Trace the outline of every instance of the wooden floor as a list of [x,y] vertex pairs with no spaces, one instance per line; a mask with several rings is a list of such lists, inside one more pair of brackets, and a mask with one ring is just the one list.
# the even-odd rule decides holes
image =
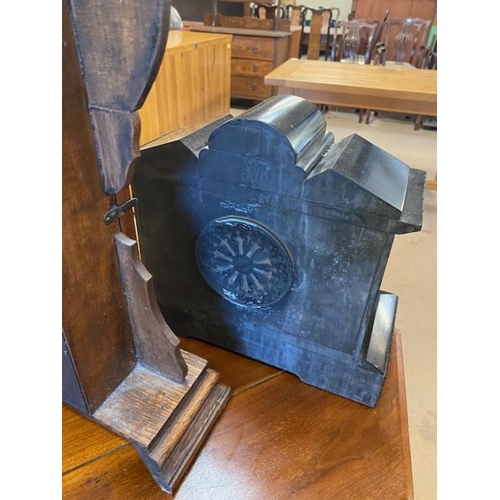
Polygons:
[[182,339],[181,347],[208,360],[209,366],[221,374],[220,381],[231,386],[233,393],[227,407],[214,427],[174,496],[164,493],[158,486],[130,443],[63,405],[63,435],[62,490],[64,499],[93,500],[177,499],[189,500],[286,500],[293,498],[304,500],[382,500],[413,499],[413,493],[403,361],[400,333],[396,330],[391,351],[388,376],[376,408],[369,408],[303,383],[294,376],[269,366],[193,339]]

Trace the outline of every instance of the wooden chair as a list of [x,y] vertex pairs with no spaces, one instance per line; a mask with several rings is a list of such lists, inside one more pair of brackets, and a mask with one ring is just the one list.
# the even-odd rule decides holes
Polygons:
[[384,65],[392,64],[399,65],[410,65],[418,68],[421,66],[428,40],[430,30],[432,23],[432,19],[410,18],[398,18],[394,19],[386,19],[382,41],[377,48],[377,56],[374,62]]
[[[433,43],[425,49],[422,59],[420,69],[437,70],[437,60],[436,43],[436,39],[434,39]],[[414,130],[420,130],[422,123],[422,115],[417,115],[415,121]]]
[[[383,30],[384,25],[383,22],[366,19],[357,19],[359,20],[341,21],[335,24],[331,60],[347,63],[371,64],[375,51]],[[366,110],[359,110],[359,123],[361,123]]]
[[[432,23],[432,19],[410,18],[388,18],[384,24],[384,32],[382,36],[382,41],[377,45],[375,55],[373,58],[373,64],[410,66],[416,68],[421,68],[428,49],[427,44],[430,30]],[[369,109],[366,114],[366,124],[368,124],[372,113]]]
[[302,12],[301,21],[301,47],[300,56],[305,55],[307,59],[319,60],[321,56],[326,60],[330,58],[332,36],[331,35],[332,21],[337,22],[340,12],[339,8],[317,8],[305,7]]
[[307,7],[303,5],[288,4],[284,6],[285,18],[290,20],[292,26],[302,26],[302,20],[303,10]]
[[274,5],[265,3],[255,3],[252,9],[252,13],[253,17],[257,17],[261,19],[274,19],[277,17],[283,18],[285,13],[284,8],[279,5],[275,4]]
[[360,20],[342,21],[335,24],[334,30],[331,59],[334,61],[364,64],[371,64],[373,58],[383,30],[384,25],[382,22],[366,19],[358,19]]

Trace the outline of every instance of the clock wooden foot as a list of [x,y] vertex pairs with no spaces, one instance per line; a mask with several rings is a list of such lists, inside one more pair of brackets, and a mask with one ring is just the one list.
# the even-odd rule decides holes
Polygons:
[[90,418],[127,439],[135,448],[159,485],[164,491],[171,493],[181,479],[228,400],[230,392],[230,388],[218,382],[219,376],[217,372],[207,368],[206,361],[185,351],[181,351],[189,368],[185,383],[176,384],[139,364],[114,392]]

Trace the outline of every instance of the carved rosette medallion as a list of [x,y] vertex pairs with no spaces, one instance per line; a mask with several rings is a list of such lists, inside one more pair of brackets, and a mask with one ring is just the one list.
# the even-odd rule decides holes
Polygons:
[[210,287],[227,300],[240,306],[254,308],[270,306],[284,297],[290,289],[293,281],[294,269],[291,253],[282,240],[268,228],[254,220],[240,217],[224,217],[213,221],[203,230],[196,243],[196,259],[200,272]]

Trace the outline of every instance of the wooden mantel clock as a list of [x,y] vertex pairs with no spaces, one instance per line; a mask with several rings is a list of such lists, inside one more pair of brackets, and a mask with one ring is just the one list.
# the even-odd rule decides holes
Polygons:
[[172,492],[229,398],[229,388],[218,382],[218,373],[208,368],[206,360],[180,349],[178,340],[161,315],[154,293],[151,276],[140,260],[137,243],[123,230],[136,200],[128,196],[128,187],[139,152],[140,122],[138,112],[154,80],[165,49],[170,15],[170,1],[156,0],[145,2],[130,0],[63,0],[63,234],[62,401],[84,415],[129,440],[134,446],[160,487],[167,492]]

